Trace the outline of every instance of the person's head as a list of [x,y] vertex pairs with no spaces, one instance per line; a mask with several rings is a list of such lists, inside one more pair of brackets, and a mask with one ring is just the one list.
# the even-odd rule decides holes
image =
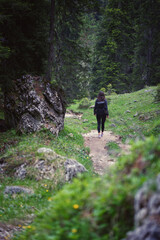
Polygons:
[[104,101],[105,99],[105,95],[103,91],[100,91],[97,98],[98,98],[99,101]]

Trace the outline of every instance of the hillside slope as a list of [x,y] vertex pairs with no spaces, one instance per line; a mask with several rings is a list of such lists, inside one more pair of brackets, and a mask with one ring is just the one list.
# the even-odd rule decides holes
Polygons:
[[[82,135],[96,128],[96,122],[92,108],[83,109],[79,109],[79,101],[69,107],[69,110],[76,112],[81,112],[83,116],[76,115],[72,118],[65,118],[65,128],[57,138],[44,129],[36,134],[18,136],[14,130],[2,133],[0,137],[1,148],[1,155],[0,164],[6,164],[6,172],[1,175],[0,199],[1,203],[0,213],[1,223],[10,224],[19,229],[24,228],[28,230],[21,235],[16,237],[16,239],[101,239],[108,239],[119,240],[125,236],[126,232],[132,228],[134,224],[133,201],[136,191],[141,187],[143,183],[155,177],[160,171],[159,161],[160,153],[158,136],[160,127],[159,112],[159,104],[154,102],[154,98],[156,94],[156,88],[149,88],[133,93],[120,95],[108,96],[110,118],[106,123],[106,130],[111,130],[120,137],[122,141],[128,143],[136,141],[130,156],[122,157],[118,158],[117,162],[113,170],[109,170],[104,177],[96,177],[93,171],[92,163],[89,154],[90,150],[84,146],[84,141]],[[26,179],[20,180],[14,177],[14,170],[18,164],[28,161],[32,162],[37,157],[36,152],[41,147],[47,147],[64,156],[75,159],[84,165],[89,172],[79,179],[75,179],[73,183],[64,185],[60,181],[44,180],[37,181],[35,177],[35,173],[31,167],[29,173]],[[26,187],[31,187],[34,191],[34,195],[25,197],[23,195],[6,197],[3,194],[4,190],[7,185],[18,185]],[[113,140],[107,146],[106,152],[109,148],[115,155],[116,147]],[[37,214],[38,216],[32,226],[31,223]],[[90,105],[95,103],[91,100]]]

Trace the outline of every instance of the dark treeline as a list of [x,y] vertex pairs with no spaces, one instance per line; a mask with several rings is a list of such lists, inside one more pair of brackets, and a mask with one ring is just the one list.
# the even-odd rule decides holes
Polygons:
[[[60,86],[64,89],[67,99],[69,100],[86,96],[93,96],[99,89],[103,88],[107,89],[107,85],[110,83],[117,93],[130,92],[141,88],[147,85],[156,85],[160,77],[160,30],[160,1],[156,0],[133,0],[129,1],[123,0],[83,0],[79,1],[75,0],[41,0],[37,1],[29,0],[0,0],[0,62],[1,66],[0,71],[0,83],[3,90],[8,90],[12,80],[20,77],[24,74],[31,74],[48,76],[49,67],[48,58],[51,62],[51,80],[53,84]],[[52,36],[50,26],[50,19],[52,19]]]
[[93,83],[92,87],[95,91],[98,85],[105,88],[110,82],[113,87],[118,93],[129,92],[142,88],[146,85],[155,85],[159,82],[160,76],[160,47],[159,43],[160,39],[160,14],[159,16],[160,8],[160,1],[156,0],[145,0],[141,1],[137,0],[133,0],[129,1],[125,0],[110,0],[106,1],[103,1],[103,6],[99,20],[97,35],[97,39],[93,61]]

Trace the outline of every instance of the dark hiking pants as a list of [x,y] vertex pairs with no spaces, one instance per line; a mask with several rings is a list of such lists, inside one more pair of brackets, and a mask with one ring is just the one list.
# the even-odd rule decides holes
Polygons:
[[102,133],[104,130],[104,126],[106,118],[106,115],[105,114],[101,115],[98,114],[96,115],[97,119],[97,125],[98,133],[100,133],[100,129],[102,128]]

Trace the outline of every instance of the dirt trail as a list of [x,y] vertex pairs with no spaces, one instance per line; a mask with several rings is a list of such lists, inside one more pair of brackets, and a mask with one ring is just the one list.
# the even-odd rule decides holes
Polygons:
[[[109,142],[116,142],[119,146],[121,149],[121,153],[118,154],[120,155],[123,151],[126,154],[130,152],[130,145],[124,144],[121,141],[121,140],[120,136],[114,134],[113,132],[109,131],[104,131],[104,135],[103,137],[99,139],[98,136],[97,130],[92,130],[91,132],[84,134],[83,135],[85,142],[85,146],[90,148],[90,156],[93,162],[94,171],[100,175],[103,175],[110,165],[114,164],[116,160],[116,157],[110,155],[106,147],[106,144]],[[68,110],[65,116],[66,117],[72,118],[76,118],[80,120],[83,115],[84,114],[76,113],[76,114],[69,110]]]
[[110,156],[106,148],[105,147],[108,142],[113,141],[117,143],[123,152],[128,153],[130,148],[130,146],[125,144],[122,144],[120,137],[121,136],[115,135],[110,131],[104,131],[104,135],[103,137],[99,139],[98,137],[97,130],[92,130],[92,131],[88,133],[83,135],[83,136],[85,140],[85,146],[90,148],[90,156],[92,159],[95,172],[101,175],[103,175],[108,167],[113,164],[114,164],[116,160],[114,157]]

